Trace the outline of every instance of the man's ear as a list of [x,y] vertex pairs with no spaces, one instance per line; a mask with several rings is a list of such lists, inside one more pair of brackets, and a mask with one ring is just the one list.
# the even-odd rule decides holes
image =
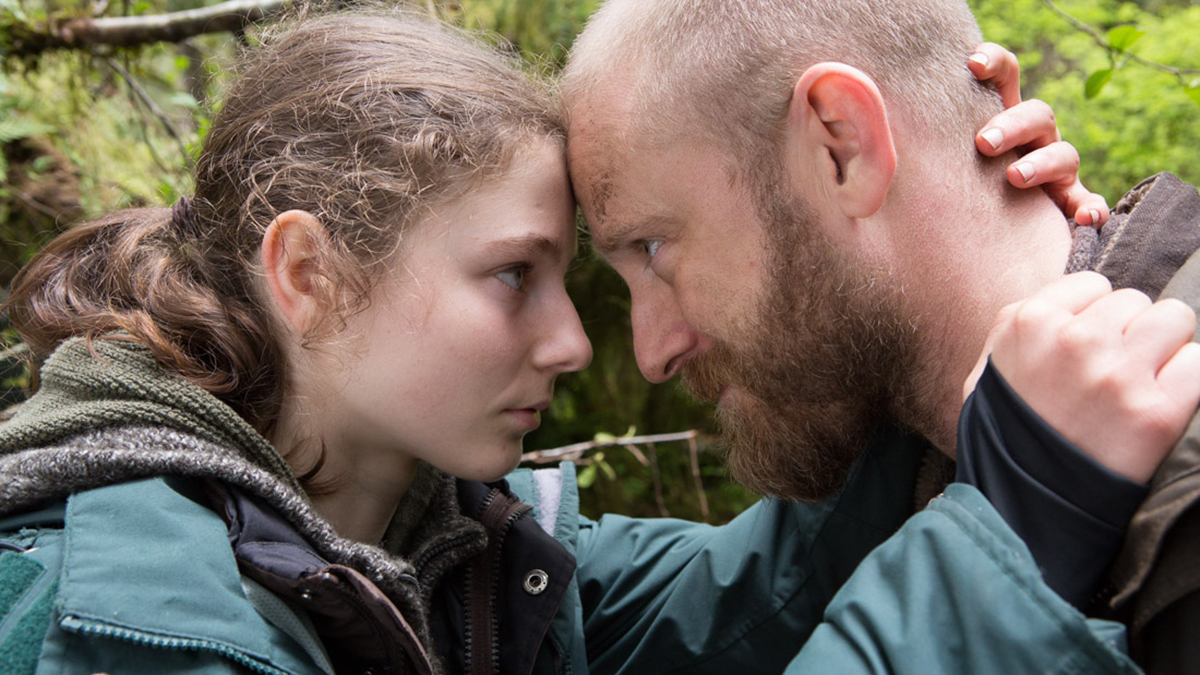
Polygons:
[[261,258],[264,274],[271,297],[283,318],[301,335],[305,335],[318,324],[327,305],[317,282],[322,249],[329,244],[324,228],[318,219],[307,211],[291,210],[277,215],[264,232],[261,248]]
[[842,63],[822,62],[807,69],[797,81],[788,110],[789,137],[794,146],[788,150],[791,161],[800,163],[801,175],[811,175],[820,185],[820,191],[849,217],[864,218],[874,214],[882,206],[896,169],[896,152],[882,96],[874,81],[862,71]]

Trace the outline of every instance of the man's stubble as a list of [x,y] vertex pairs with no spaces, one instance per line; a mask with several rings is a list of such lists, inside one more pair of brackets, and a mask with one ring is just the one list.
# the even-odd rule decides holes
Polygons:
[[778,497],[811,501],[826,497],[840,488],[879,424],[896,418],[896,409],[911,409],[918,378],[914,322],[906,318],[900,287],[886,270],[870,269],[838,252],[815,226],[816,215],[806,204],[779,188],[774,176],[760,181],[755,196],[758,216],[766,232],[767,283],[760,300],[733,339],[716,341],[713,348],[684,364],[683,384],[698,399],[715,401],[725,387],[732,387],[716,410],[728,451],[731,476],[753,490]]

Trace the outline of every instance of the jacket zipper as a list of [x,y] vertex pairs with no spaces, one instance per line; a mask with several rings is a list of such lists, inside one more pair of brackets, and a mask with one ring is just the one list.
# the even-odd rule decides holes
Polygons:
[[[478,657],[476,650],[476,618],[473,611],[476,606],[478,585],[487,581],[480,578],[480,570],[478,565],[473,562],[467,565],[465,572],[465,581],[466,591],[464,620],[464,652],[465,664],[470,668],[475,668],[474,664]],[[479,513],[481,517],[501,492],[497,489],[493,488],[485,498],[479,508]],[[488,531],[489,545],[479,556],[486,556],[491,547],[492,532]]]
[[[496,604],[498,591],[497,581],[502,565],[502,546],[508,530],[523,515],[529,511],[531,507],[501,493],[500,489],[493,489],[480,508],[480,520],[488,531],[489,547],[468,567],[467,582],[468,589],[465,638],[465,652],[471,675],[490,675],[499,672],[499,630]],[[503,504],[497,505],[496,500],[503,500]]]
[[121,640],[157,648],[175,650],[199,650],[215,653],[251,670],[266,675],[289,675],[289,671],[279,669],[252,658],[237,650],[222,644],[207,640],[191,638],[167,637],[132,629],[115,626],[93,620],[88,620],[72,614],[66,614],[60,620],[60,627],[73,632]]

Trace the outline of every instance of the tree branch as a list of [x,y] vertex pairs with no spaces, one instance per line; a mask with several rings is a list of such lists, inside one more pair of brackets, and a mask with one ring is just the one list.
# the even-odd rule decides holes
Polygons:
[[191,165],[191,156],[187,149],[186,144],[170,119],[166,114],[153,100],[145,90],[133,77],[129,72],[112,58],[107,56],[105,63],[125,80],[130,89],[152,114],[157,118],[177,144],[185,163]]
[[577,458],[590,450],[613,446],[626,446],[664,442],[688,441],[696,439],[700,434],[695,430],[681,432],[655,435],[619,437],[603,441],[587,441],[551,449],[532,451],[521,455],[521,462],[547,463],[555,460]]
[[700,508],[703,520],[707,523],[709,516],[709,507],[701,476],[698,455],[698,445],[695,438],[688,439],[690,461],[694,485],[697,492]]
[[[1045,5],[1077,29],[1089,35],[1098,45],[1107,50],[1115,51],[1108,39],[1093,27],[1075,17],[1056,5],[1052,0],[1042,0]],[[1170,74],[1176,77],[1185,87],[1189,85],[1185,76],[1200,74],[1200,69],[1184,68],[1173,67],[1146,59],[1130,51],[1122,51],[1121,54],[1130,60],[1144,66]]]
[[32,196],[22,191],[6,181],[0,180],[0,188],[8,191],[20,201],[36,211],[56,221],[62,214],[57,212],[50,207],[42,203]]
[[7,56],[30,56],[47,51],[63,49],[84,49],[97,46],[127,47],[162,42],[178,42],[197,35],[236,30],[281,10],[289,0],[229,0],[212,6],[155,15],[97,18],[85,17],[73,19],[42,31],[34,30],[26,26],[9,26],[9,47]]

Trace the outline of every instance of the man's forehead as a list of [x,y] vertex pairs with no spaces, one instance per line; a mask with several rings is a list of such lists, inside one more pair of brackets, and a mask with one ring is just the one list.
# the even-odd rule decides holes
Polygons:
[[586,216],[586,225],[592,237],[593,244],[598,253],[603,255],[619,244],[617,240],[622,236],[617,231],[624,232],[630,204],[619,204],[618,185],[621,175],[616,165],[604,159],[597,158],[596,162],[581,167],[577,172],[573,170],[576,195]]
[[625,135],[624,130],[613,124],[603,124],[593,119],[583,119],[572,124],[568,139],[568,164],[575,193],[591,221],[603,220],[608,214],[609,204],[616,190],[616,184],[619,177],[619,168],[628,161],[619,150]]
[[619,226],[609,208],[613,204],[616,191],[615,169],[604,168],[589,177],[585,185],[576,187],[577,191],[581,188],[587,196],[579,198],[583,204],[586,217],[586,225],[592,237],[593,245],[602,256],[616,246],[617,235],[613,230]]
[[656,229],[664,223],[679,220],[686,213],[723,196],[730,190],[745,191],[731,157],[723,150],[701,137],[688,133],[606,135],[594,127],[575,137],[576,143],[569,148],[570,167],[577,197],[582,205],[595,249],[602,255],[622,248],[647,228]]
[[631,223],[648,205],[643,203],[647,195],[642,188],[652,188],[646,182],[646,164],[655,162],[656,157],[621,147],[625,145],[614,136],[597,134],[572,148],[570,155],[570,168],[577,198],[581,204],[595,248],[602,255],[620,243]]
[[615,190],[612,170],[603,170],[591,184],[587,186],[589,206],[595,220],[603,220],[607,214],[607,206]]

